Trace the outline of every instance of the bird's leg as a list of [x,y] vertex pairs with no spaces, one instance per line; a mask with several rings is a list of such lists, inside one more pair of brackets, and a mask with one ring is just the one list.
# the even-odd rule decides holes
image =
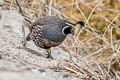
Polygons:
[[50,48],[45,50],[48,52],[46,53],[48,53],[47,58],[53,59],[53,57],[52,57]]

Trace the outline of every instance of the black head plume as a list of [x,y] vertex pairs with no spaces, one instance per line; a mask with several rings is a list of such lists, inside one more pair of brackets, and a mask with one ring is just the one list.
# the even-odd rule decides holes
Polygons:
[[85,23],[83,21],[79,21],[75,23],[76,26],[78,23],[81,27],[85,26]]

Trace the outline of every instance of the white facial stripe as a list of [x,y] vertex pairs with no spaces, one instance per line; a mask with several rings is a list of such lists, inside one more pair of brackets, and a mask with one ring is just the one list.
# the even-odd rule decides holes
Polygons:
[[74,27],[75,26],[71,24],[66,22],[67,25]]
[[65,37],[64,31],[65,29],[69,27],[70,26],[66,26],[62,29],[62,33]]

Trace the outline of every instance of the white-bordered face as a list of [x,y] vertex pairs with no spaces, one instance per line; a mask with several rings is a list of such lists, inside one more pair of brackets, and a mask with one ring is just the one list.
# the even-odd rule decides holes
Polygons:
[[65,36],[68,34],[73,34],[74,36],[74,25],[70,23],[67,23],[66,21],[65,25],[62,30],[62,34]]

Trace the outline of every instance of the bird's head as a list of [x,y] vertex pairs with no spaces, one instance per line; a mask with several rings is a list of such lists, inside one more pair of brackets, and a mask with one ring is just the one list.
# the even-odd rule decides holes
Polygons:
[[69,34],[70,34],[74,35],[75,29],[74,25],[75,27],[78,23],[82,28],[84,26],[84,22],[80,21],[76,22],[75,24],[69,23],[71,22],[66,22],[63,28],[62,29],[62,34],[65,36]]

